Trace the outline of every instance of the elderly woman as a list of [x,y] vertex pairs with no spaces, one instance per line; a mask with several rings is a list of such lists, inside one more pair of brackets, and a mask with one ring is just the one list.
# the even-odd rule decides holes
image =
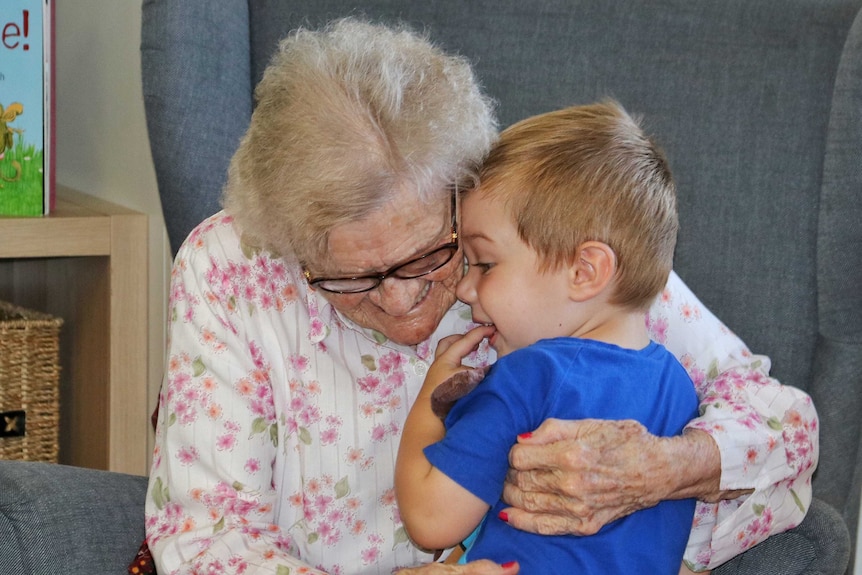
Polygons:
[[[393,493],[393,470],[401,428],[439,339],[470,327],[469,308],[456,300],[454,289],[464,270],[457,234],[457,188],[470,181],[496,136],[491,102],[480,92],[467,61],[445,54],[414,33],[345,20],[319,31],[298,30],[283,42],[257,90],[258,103],[250,126],[231,165],[223,210],[198,226],[178,253],[172,276],[169,363],[162,395],[147,507],[147,536],[160,573],[387,573],[412,566],[418,572],[514,573],[516,568],[481,562],[459,566],[427,565],[435,554],[412,546],[401,524]],[[811,495],[810,480],[817,456],[816,414],[807,395],[768,379],[766,361],[751,354],[674,276],[646,319],[653,335],[681,360],[694,380],[704,413],[680,437],[657,439],[632,422],[548,422],[512,449],[513,472],[506,493],[512,526],[542,532],[592,533],[611,520],[666,498],[700,498],[685,560],[697,569],[709,568],[802,519]],[[494,361],[484,351],[476,361]]]

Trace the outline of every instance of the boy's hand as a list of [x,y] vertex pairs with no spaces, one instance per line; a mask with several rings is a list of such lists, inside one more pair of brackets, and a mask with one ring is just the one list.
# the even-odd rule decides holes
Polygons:
[[480,326],[471,330],[462,336],[458,335],[446,337],[440,340],[435,355],[435,360],[427,373],[421,395],[429,395],[439,385],[459,372],[472,369],[461,364],[463,359],[477,348],[483,339],[491,336],[495,331],[494,326]]

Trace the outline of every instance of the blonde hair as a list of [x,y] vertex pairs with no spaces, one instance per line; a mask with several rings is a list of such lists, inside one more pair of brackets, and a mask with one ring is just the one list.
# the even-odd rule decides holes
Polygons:
[[567,108],[526,119],[503,131],[480,172],[479,192],[504,201],[513,218],[521,238],[536,251],[547,270],[572,262],[579,244],[591,240],[603,242],[613,249],[617,257],[616,288],[611,303],[634,309],[646,309],[665,285],[671,269],[678,227],[675,186],[664,154],[617,102],[611,100],[591,105]]
[[320,30],[297,29],[282,41],[255,92],[256,106],[249,128],[231,162],[222,204],[239,225],[246,241],[304,262],[325,256],[329,232],[336,226],[363,218],[383,207],[398,191],[414,191],[426,203],[445,201],[453,185],[474,181],[478,167],[496,137],[497,126],[492,101],[483,94],[467,60],[458,56],[448,55],[406,27],[391,28],[353,19],[341,19]]

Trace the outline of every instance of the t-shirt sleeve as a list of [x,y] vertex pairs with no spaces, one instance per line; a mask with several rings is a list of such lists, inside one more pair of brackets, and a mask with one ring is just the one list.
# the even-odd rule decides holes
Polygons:
[[474,391],[457,402],[446,418],[446,435],[444,439],[425,448],[424,452],[430,463],[463,487],[492,507],[501,497],[504,482],[508,468],[508,453],[520,433],[530,431],[540,424],[548,396],[553,392],[553,376],[527,367],[530,363],[525,356],[518,361],[499,361]]

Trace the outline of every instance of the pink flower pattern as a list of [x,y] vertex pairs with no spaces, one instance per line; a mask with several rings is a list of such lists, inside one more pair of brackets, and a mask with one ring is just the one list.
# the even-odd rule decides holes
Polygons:
[[[198,573],[240,574],[250,572],[346,575],[361,573],[390,574],[399,567],[427,563],[433,557],[409,544],[395,502],[392,477],[401,428],[440,338],[470,328],[469,309],[457,303],[431,338],[412,349],[395,345],[339,316],[318,293],[309,291],[297,266],[243,244],[231,218],[219,213],[196,227],[178,254],[171,275],[169,348],[147,502],[146,531],[161,574]],[[722,453],[724,488],[770,485],[736,501],[698,505],[685,561],[695,568],[714,566],[768,535],[799,523],[810,500],[810,477],[817,460],[817,418],[807,396],[768,379],[769,359],[753,355],[674,276],[645,319],[652,336],[675,354],[691,375],[702,402],[703,416],[689,425],[713,435]],[[484,346],[470,360],[481,366],[493,360],[493,352]]]

